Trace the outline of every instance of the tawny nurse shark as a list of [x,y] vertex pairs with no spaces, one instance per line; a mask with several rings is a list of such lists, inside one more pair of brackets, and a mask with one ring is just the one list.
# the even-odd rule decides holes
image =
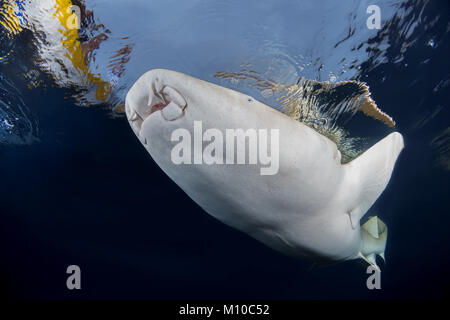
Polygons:
[[[361,258],[376,267],[375,256],[380,255],[383,259],[387,235],[386,225],[376,217],[369,218],[362,226],[360,221],[384,190],[390,179],[396,160],[404,146],[402,135],[396,132],[390,134],[353,160],[345,164],[341,164],[341,154],[335,143],[313,129],[262,103],[247,95],[173,71],[157,69],[145,73],[128,92],[126,99],[126,114],[132,128],[143,145],[163,171],[185,192],[208,213],[228,225],[244,232],[274,249],[289,255],[308,257],[317,261],[342,261]],[[194,121],[201,121],[204,130],[217,129],[224,132],[228,129],[254,129],[279,130],[279,172],[274,175],[260,175],[260,166],[208,164],[194,165],[176,164],[172,161],[171,154],[175,144],[171,136],[175,130],[182,128],[194,135]]]

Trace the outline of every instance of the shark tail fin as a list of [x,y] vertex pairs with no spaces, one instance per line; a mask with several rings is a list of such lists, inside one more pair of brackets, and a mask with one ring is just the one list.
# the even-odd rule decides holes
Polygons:
[[345,193],[350,195],[350,199],[345,199],[348,204],[347,212],[350,216],[350,220],[354,229],[359,225],[359,221],[373,204],[383,191],[389,182],[395,163],[400,153],[404,146],[403,138],[400,133],[394,132],[389,135],[374,145],[352,161],[344,165],[345,175],[343,188],[347,191]]

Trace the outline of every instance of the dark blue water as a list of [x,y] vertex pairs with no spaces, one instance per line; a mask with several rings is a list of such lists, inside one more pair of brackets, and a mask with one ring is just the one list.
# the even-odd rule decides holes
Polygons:
[[[55,86],[50,75],[42,71],[38,77],[45,85],[29,89],[30,80],[20,75],[37,67],[26,55],[34,49],[29,44],[30,34],[25,32],[14,43],[14,54],[0,65],[0,75],[15,86],[9,98],[19,102],[31,122],[37,142],[0,144],[0,293],[9,298],[173,298],[336,299],[443,298],[449,295],[450,236],[449,99],[450,64],[449,5],[447,1],[411,2],[411,17],[393,18],[371,42],[389,41],[383,64],[377,61],[378,53],[374,50],[355,78],[369,83],[374,101],[397,120],[397,130],[404,135],[406,147],[400,156],[390,183],[370,212],[380,215],[390,229],[386,253],[387,263],[382,268],[382,290],[369,291],[366,286],[366,265],[355,261],[329,266],[311,268],[311,262],[287,257],[222,224],[206,214],[161,171],[135,137],[125,119],[111,117],[108,103],[95,108],[80,108],[68,89]],[[80,265],[82,272],[82,291],[69,291],[66,287],[66,267],[73,264]],[[415,41],[404,48],[404,22],[420,21],[412,36]],[[365,130],[354,123],[354,130]]]

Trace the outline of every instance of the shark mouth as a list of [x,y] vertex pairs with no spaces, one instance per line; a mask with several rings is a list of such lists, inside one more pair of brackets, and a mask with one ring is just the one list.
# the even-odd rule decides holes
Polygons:
[[167,85],[163,86],[158,79],[155,79],[151,86],[148,96],[143,99],[148,99],[146,104],[136,103],[138,104],[126,103],[126,115],[133,130],[138,137],[141,137],[141,128],[146,119],[159,112],[165,121],[174,121],[183,117],[187,106],[187,103],[184,97],[175,89]]

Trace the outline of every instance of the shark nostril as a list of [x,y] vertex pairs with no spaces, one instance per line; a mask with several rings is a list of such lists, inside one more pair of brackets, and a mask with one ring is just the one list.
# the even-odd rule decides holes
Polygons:
[[167,121],[173,121],[179,119],[184,115],[184,111],[178,104],[173,101],[172,101],[160,111],[163,118]]
[[173,88],[169,86],[165,86],[163,89],[163,95],[166,101],[173,102],[176,104],[183,110],[186,106],[187,105],[186,101],[182,95],[176,90]]
[[146,114],[151,115],[157,111],[161,111],[162,116],[165,120],[170,121],[176,120],[182,117],[185,109],[187,105],[186,101],[182,95],[178,91],[171,87],[166,86],[159,88],[162,85],[156,79],[152,86],[148,100],[148,108]]
[[150,114],[151,114],[159,110],[161,110],[167,106],[168,104],[169,103],[164,103],[160,102],[162,103],[158,103],[152,106],[151,107]]
[[150,92],[148,103],[148,108],[150,108],[146,110],[146,114],[149,115],[155,112],[156,111],[160,110],[166,106],[168,104],[163,97],[160,96],[159,92]]

